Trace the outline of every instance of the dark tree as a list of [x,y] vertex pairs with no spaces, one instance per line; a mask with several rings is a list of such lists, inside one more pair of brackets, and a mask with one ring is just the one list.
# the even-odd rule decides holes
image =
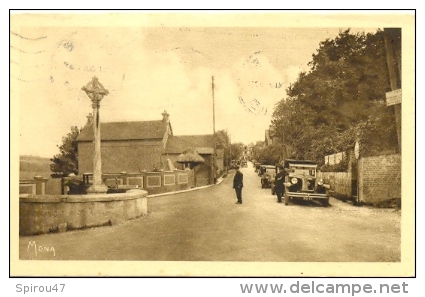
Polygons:
[[224,151],[224,166],[228,166],[229,157],[230,149],[230,138],[226,130],[220,130],[216,132],[214,137],[215,141],[216,149],[223,149]]
[[231,154],[230,156],[231,160],[239,160],[242,156],[244,145],[243,143],[239,142],[237,143],[232,143],[231,146]]
[[312,60],[309,64],[311,71],[300,73],[298,78],[287,90],[287,97],[279,102],[274,110],[272,123],[284,137],[284,142],[292,147],[294,157],[322,161],[325,155],[347,150],[354,145],[356,138],[361,137],[363,142],[369,146],[369,150],[378,151],[392,150],[396,143],[393,134],[395,130],[395,119],[385,102],[385,93],[390,90],[389,79],[385,56],[385,48],[383,31],[379,30],[374,34],[357,33],[353,35],[349,29],[339,33],[335,39],[328,39],[320,43],[316,53],[312,55]]
[[282,161],[283,155],[283,146],[280,144],[272,144],[274,145],[265,146],[256,150],[256,154],[255,156],[256,160],[262,164],[269,165],[274,165]]
[[72,126],[70,131],[66,136],[62,137],[62,144],[58,146],[60,153],[56,155],[51,159],[50,170],[55,173],[61,173],[65,176],[71,173],[78,174],[78,148],[76,140],[81,130],[76,126]]

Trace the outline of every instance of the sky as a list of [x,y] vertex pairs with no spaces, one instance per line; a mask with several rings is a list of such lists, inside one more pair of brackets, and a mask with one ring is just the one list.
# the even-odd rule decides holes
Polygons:
[[[90,19],[88,15],[79,16],[79,21],[73,21],[72,16],[60,16],[53,14],[40,19],[35,17],[12,22],[10,33],[10,64],[11,98],[18,101],[19,147],[20,155],[51,157],[59,152],[62,137],[70,131],[71,126],[83,127],[86,122],[86,117],[92,110],[90,100],[82,89],[95,75],[109,92],[100,103],[100,122],[159,120],[164,109],[169,113],[174,135],[209,134],[213,133],[213,119],[215,114],[215,130],[227,130],[233,142],[249,143],[264,140],[266,130],[270,125],[275,104],[286,97],[286,88],[297,79],[298,73],[309,69],[308,65],[322,40],[335,38],[340,30],[346,30],[347,26],[314,27],[247,25],[241,26],[210,22],[205,25],[200,22],[168,24],[166,17],[156,22],[141,21],[129,23],[115,22],[112,17],[103,19],[100,23],[84,21]],[[366,28],[352,27],[352,31],[376,32],[379,26]],[[214,93],[213,97],[212,80],[214,80]]]

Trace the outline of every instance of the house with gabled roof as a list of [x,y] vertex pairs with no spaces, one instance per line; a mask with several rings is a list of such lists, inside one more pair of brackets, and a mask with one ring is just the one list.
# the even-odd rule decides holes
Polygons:
[[264,142],[266,146],[282,143],[282,136],[278,134],[274,126],[270,125],[269,128],[270,129],[265,130],[265,140]]
[[[168,113],[164,110],[162,120],[148,121],[118,122],[100,122],[102,170],[103,173],[118,173],[123,172],[132,173],[144,171],[165,170],[172,170],[172,167],[182,169],[182,165],[177,162],[177,158],[186,148],[193,148],[204,158],[205,162],[198,165],[195,169],[198,175],[197,186],[210,184],[214,180],[212,163],[214,152],[214,139],[213,135],[194,135],[174,136]],[[78,158],[79,174],[88,173],[92,171],[93,167],[93,132],[92,121],[88,116],[88,121],[80,133],[77,139],[78,145]],[[171,161],[173,166],[169,166]]]
[[[171,124],[169,120],[169,114],[164,111],[162,120],[148,121],[106,122],[100,122],[101,143],[102,173],[139,172],[143,170],[151,171],[157,168],[161,168],[164,162],[163,155],[166,145],[169,136],[173,134]],[[91,172],[93,167],[92,158],[94,149],[93,145],[93,121],[89,118],[87,124],[85,125],[77,138],[78,146],[78,158],[79,174]]]
[[177,168],[183,169],[183,164],[177,163],[177,157],[184,151],[189,148],[193,149],[204,159],[203,163],[197,165],[194,169],[196,176],[195,184],[198,186],[207,185],[213,183],[214,179],[213,174],[215,170],[213,169],[214,143],[214,138],[212,134],[208,134],[206,135],[187,135],[177,136],[173,135],[168,138],[167,145],[164,153],[167,159],[170,159]]

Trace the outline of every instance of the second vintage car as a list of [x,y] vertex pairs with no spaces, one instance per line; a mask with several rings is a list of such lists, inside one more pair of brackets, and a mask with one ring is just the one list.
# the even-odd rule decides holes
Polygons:
[[259,175],[261,176],[261,184],[262,188],[269,188],[271,185],[271,183],[270,183],[272,179],[275,176],[276,172],[275,166],[269,165],[261,165],[260,167],[260,171]]

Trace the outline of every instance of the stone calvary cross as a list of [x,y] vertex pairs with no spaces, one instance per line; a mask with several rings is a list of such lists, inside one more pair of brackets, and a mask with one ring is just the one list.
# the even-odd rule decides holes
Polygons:
[[105,89],[96,76],[94,76],[90,82],[85,86],[82,87],[82,90],[86,92],[87,96],[91,99],[92,103],[93,113],[93,124],[94,142],[93,165],[93,182],[91,186],[87,189],[87,194],[98,194],[107,192],[108,188],[103,182],[102,178],[101,159],[101,149],[100,145],[101,141],[100,126],[100,119],[99,115],[100,103],[104,96],[108,95],[109,91]]

